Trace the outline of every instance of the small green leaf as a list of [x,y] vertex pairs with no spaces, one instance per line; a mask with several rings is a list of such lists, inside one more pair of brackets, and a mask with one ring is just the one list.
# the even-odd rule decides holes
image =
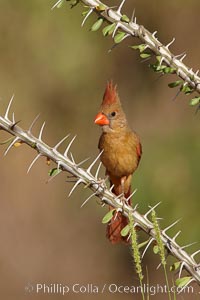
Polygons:
[[48,175],[51,177],[56,175],[60,173],[61,171],[61,170],[57,168],[52,168],[54,169],[49,170]]
[[168,74],[172,74],[176,73],[176,69],[171,67],[166,67],[163,69],[163,73]]
[[156,56],[157,61],[160,63],[161,59],[161,56],[157,55],[159,56]]
[[125,237],[126,236],[127,236],[130,230],[130,227],[128,223],[121,231],[121,236]]
[[175,282],[177,287],[183,287],[190,281],[192,277],[188,276],[180,278],[178,278]]
[[125,35],[125,32],[120,32],[116,34],[114,38],[114,42],[117,44],[121,42],[123,39]]
[[163,72],[166,67],[165,65],[150,64],[149,63],[149,67],[155,71],[153,72]]
[[193,89],[186,84],[187,85],[183,85],[180,89],[181,91],[187,95],[191,94],[193,91]]
[[196,97],[192,99],[191,99],[189,104],[192,106],[194,106],[200,103],[200,97]]
[[129,16],[123,15],[122,14],[121,21],[128,23],[130,22],[130,19],[127,17]]
[[108,223],[112,218],[115,211],[115,209],[110,210],[103,218],[102,221],[103,225],[104,224]]
[[140,56],[141,58],[146,59],[144,58],[148,58],[152,55],[149,53],[141,53]]
[[93,25],[92,24],[91,31],[95,32],[96,31],[100,28],[103,22],[103,18],[99,18]]
[[158,254],[159,253],[159,249],[158,245],[155,245],[153,248],[153,250],[154,254]]
[[116,26],[116,24],[112,23],[114,24],[107,25],[109,26],[104,27],[102,31],[104,36],[106,36],[112,34]]
[[139,50],[141,54],[146,48],[146,44],[141,44],[139,45],[135,45],[130,47],[135,50]]
[[175,271],[180,267],[181,263],[179,260],[178,262],[176,262],[172,265],[170,267],[170,271]]
[[166,68],[166,66],[164,65],[158,65],[156,69],[156,71],[160,71],[164,72]]
[[169,87],[172,88],[176,87],[183,83],[183,81],[181,80],[179,80],[168,84]]

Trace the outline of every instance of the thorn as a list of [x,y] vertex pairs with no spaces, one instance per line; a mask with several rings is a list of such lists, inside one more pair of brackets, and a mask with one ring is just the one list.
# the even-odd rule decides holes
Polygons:
[[88,12],[84,18],[82,22],[81,27],[83,27],[86,21],[92,12],[93,12],[94,8],[91,8]]
[[197,76],[198,76],[199,70],[197,70],[195,74]]
[[162,263],[158,263],[160,264],[156,267],[156,271],[157,270],[161,267]]
[[114,216],[113,221],[115,221],[118,215],[118,213],[122,211],[122,209],[121,208],[117,208]]
[[195,242],[191,243],[187,245],[181,247],[182,250],[191,246],[198,243],[199,242]]
[[134,223],[133,227],[135,228],[136,227],[140,224],[136,223]]
[[126,198],[127,203],[137,191],[137,189],[135,189],[130,195],[128,198]]
[[157,34],[157,31],[154,31],[152,34],[152,35],[155,39],[155,35]]
[[78,179],[78,180],[73,186],[68,196],[69,197],[70,197],[77,186],[82,182],[84,181],[82,179]]
[[[124,197],[124,193],[119,194],[117,197],[114,198],[117,200],[121,198],[123,195]],[[121,208],[120,207],[120,209],[121,209]]]
[[12,123],[15,124],[16,123],[15,120],[15,116],[13,111],[12,118]]
[[135,12],[135,8],[132,13],[131,20],[131,21],[129,22],[134,23]]
[[55,150],[57,150],[60,145],[68,138],[70,134],[69,134],[66,136],[56,144],[53,148]]
[[177,220],[166,228],[162,231],[165,235],[166,232],[167,231],[174,226],[179,222],[181,222],[179,221],[183,218],[181,218]]
[[82,203],[81,208],[95,195],[97,194],[95,193],[92,194]]
[[34,159],[31,163],[27,171],[27,175],[29,173],[31,169],[34,164],[39,158],[41,156],[43,156],[39,153]]
[[128,32],[123,38],[121,41],[125,40],[126,38],[130,36],[130,34]]
[[131,233],[130,232],[127,238],[127,241],[129,241],[131,237]]
[[144,256],[147,250],[153,241],[154,239],[155,238],[151,238],[148,243],[143,252],[141,258],[143,259]]
[[14,93],[10,100],[7,108],[5,113],[4,118],[9,121],[9,120],[8,116],[11,105],[14,98]]
[[114,188],[114,184],[110,187],[109,191],[112,192],[113,188]]
[[4,153],[4,156],[6,156],[9,151],[14,144],[19,140],[20,140],[17,136],[11,143],[8,147]]
[[175,241],[177,237],[178,237],[181,232],[181,230],[176,233],[178,234],[174,234],[176,235],[172,238],[172,241],[176,242]]
[[52,10],[56,7],[57,7],[58,4],[59,6],[59,2],[60,3],[64,0],[59,0],[52,6],[51,10]]
[[76,165],[78,167],[90,159],[90,157],[89,157],[85,159],[80,162]]
[[61,162],[61,161],[58,161],[57,164],[57,170],[60,170],[58,169],[63,170],[60,168]]
[[[114,30],[112,34],[112,38],[114,38],[115,35],[117,30],[119,27],[119,23],[117,23]],[[111,47],[111,49],[112,49],[112,48]]]
[[65,151],[64,154],[65,157],[67,157],[68,153],[69,150],[76,137],[76,134],[72,139]]
[[90,174],[90,172],[92,168],[95,164],[103,152],[105,150],[103,149],[98,155],[88,168],[86,171],[86,172]]
[[169,47],[174,43],[175,39],[175,37],[174,37],[171,42],[170,42],[165,46],[169,51]]
[[178,97],[181,92],[180,90],[179,90],[172,99],[172,101],[175,101],[177,97]]
[[45,122],[44,122],[40,130],[38,139],[41,141],[42,141],[42,135],[45,124]]
[[101,166],[102,166],[102,162],[100,162],[96,171],[95,177],[97,181],[98,178],[98,176]]
[[135,211],[138,207],[139,206],[138,203],[134,206],[133,211]]
[[194,259],[194,256],[198,254],[199,252],[200,254],[200,249],[198,250],[191,255],[192,259]]
[[154,206],[153,207],[149,206],[150,210],[144,215],[144,218],[147,219],[147,217],[155,208],[161,204],[161,201],[159,202]]
[[166,58],[162,57],[161,58],[159,64],[159,66],[161,66],[163,62],[163,60]]
[[117,13],[121,15],[121,10],[126,0],[122,0],[122,1],[118,9],[117,8]]
[[33,121],[30,126],[28,130],[28,133],[31,133],[33,127],[37,121],[40,115],[41,114],[38,114]]
[[183,60],[183,58],[184,60],[187,54],[186,53],[182,56],[183,57],[179,59],[182,63]]
[[108,54],[109,53],[120,44],[115,44],[108,50]]
[[74,165],[76,165],[74,158],[72,153],[70,152],[71,159]]
[[185,262],[183,261],[180,266],[179,275],[178,276],[180,279],[181,275],[181,274],[183,270],[183,268],[185,264]]
[[17,121],[11,125],[10,129],[13,130],[14,130],[14,128],[17,124],[21,122],[20,120],[18,121]]
[[182,53],[174,56],[174,58],[176,58],[177,59],[186,54],[185,53],[185,52]]

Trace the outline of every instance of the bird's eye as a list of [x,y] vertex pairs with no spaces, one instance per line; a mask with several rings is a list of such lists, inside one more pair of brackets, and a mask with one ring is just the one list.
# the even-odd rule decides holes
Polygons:
[[116,114],[116,113],[115,111],[111,112],[110,116],[111,115],[113,118]]

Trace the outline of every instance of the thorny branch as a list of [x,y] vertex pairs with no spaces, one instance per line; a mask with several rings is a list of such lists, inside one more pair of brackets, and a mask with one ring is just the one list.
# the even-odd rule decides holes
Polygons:
[[[3,130],[14,136],[13,140],[6,150],[4,155],[6,155],[13,145],[17,143],[24,143],[34,149],[37,153],[36,157],[30,165],[28,169],[29,172],[36,160],[43,156],[52,161],[56,164],[58,171],[65,171],[71,174],[75,182],[75,183],[69,195],[71,195],[76,188],[81,183],[90,189],[93,193],[84,201],[83,205],[93,196],[97,196],[101,201],[102,205],[106,204],[111,206],[122,212],[126,216],[132,214],[134,221],[134,226],[138,227],[145,232],[150,238],[142,256],[143,257],[151,243],[156,240],[156,233],[153,224],[148,218],[152,211],[158,204],[153,208],[152,208],[144,215],[140,214],[134,207],[134,210],[131,206],[121,202],[119,197],[117,197],[112,192],[112,186],[109,190],[103,181],[98,179],[99,167],[97,169],[95,176],[92,175],[91,170],[98,160],[101,154],[99,154],[95,160],[91,163],[87,169],[82,168],[79,166],[87,160],[79,163],[75,163],[73,156],[70,151],[70,148],[75,138],[75,137],[70,141],[63,155],[56,149],[70,136],[67,136],[53,147],[50,146],[43,142],[42,135],[45,124],[44,122],[37,138],[32,133],[32,129],[38,118],[35,119],[28,130],[24,130],[17,125],[18,122],[15,122],[14,113],[12,116],[12,120],[9,119],[9,111],[13,99],[12,97],[4,116],[0,116],[0,130]],[[191,255],[189,255],[184,249],[188,246],[179,246],[176,241],[179,232],[172,238],[169,237],[166,232],[172,227],[177,224],[177,221],[161,231],[161,239],[168,253],[175,257],[180,263],[179,278],[184,268],[191,275],[191,279],[188,281],[187,285],[194,281],[200,285],[200,264],[197,263],[194,258],[200,251],[200,249]]]
[[[176,55],[172,54],[169,48],[175,40],[175,38],[166,46],[161,43],[156,36],[157,32],[151,33],[142,25],[137,24],[136,16],[134,18],[134,12],[132,18],[129,22],[123,21],[123,15],[121,12],[122,6],[125,1],[123,0],[121,4],[117,10],[111,8],[98,0],[81,0],[84,4],[90,7],[93,11],[102,16],[110,23],[116,24],[115,30],[113,36],[113,38],[115,34],[119,29],[123,31],[127,34],[126,37],[136,37],[140,39],[146,46],[146,48],[149,48],[156,56],[160,56],[161,58],[160,64],[164,63],[170,67],[176,68],[176,74],[195,90],[200,94],[200,77],[198,76],[199,70],[195,73],[192,69],[186,66],[183,62],[183,60],[186,56],[186,54]],[[106,7],[102,11],[98,9],[100,7]]]
[[[82,23],[82,27],[92,13],[96,14],[98,18],[97,22],[92,26],[91,30],[94,31],[98,30],[105,20],[111,27],[103,28],[103,35],[111,35],[114,40],[117,44],[129,37],[139,38],[142,44],[131,48],[140,50],[141,57],[146,58],[150,57],[149,51],[155,55],[158,61],[158,62],[152,65],[151,66],[154,71],[163,74],[175,74],[183,80],[169,84],[169,87],[175,87],[180,86],[180,90],[187,95],[189,95],[196,91],[200,95],[200,77],[198,76],[199,70],[195,72],[182,62],[186,58],[186,53],[175,55],[168,49],[175,41],[175,37],[165,46],[158,40],[157,31],[151,33],[142,25],[138,25],[134,10],[131,18],[130,18],[122,13],[122,8],[126,0],[122,0],[118,8],[109,6],[99,0],[66,0],[68,1],[72,1],[71,7],[75,7],[79,2],[89,9],[84,14],[84,18]],[[200,104],[200,96],[196,96],[190,101],[190,105]],[[52,8],[60,6],[65,0],[58,0]]]

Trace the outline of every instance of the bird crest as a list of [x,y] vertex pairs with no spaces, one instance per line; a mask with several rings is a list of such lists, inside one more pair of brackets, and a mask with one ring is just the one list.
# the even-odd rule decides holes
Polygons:
[[109,82],[108,82],[104,93],[102,105],[109,105],[119,102],[119,97],[117,91],[117,85],[113,85],[113,82],[111,81]]

